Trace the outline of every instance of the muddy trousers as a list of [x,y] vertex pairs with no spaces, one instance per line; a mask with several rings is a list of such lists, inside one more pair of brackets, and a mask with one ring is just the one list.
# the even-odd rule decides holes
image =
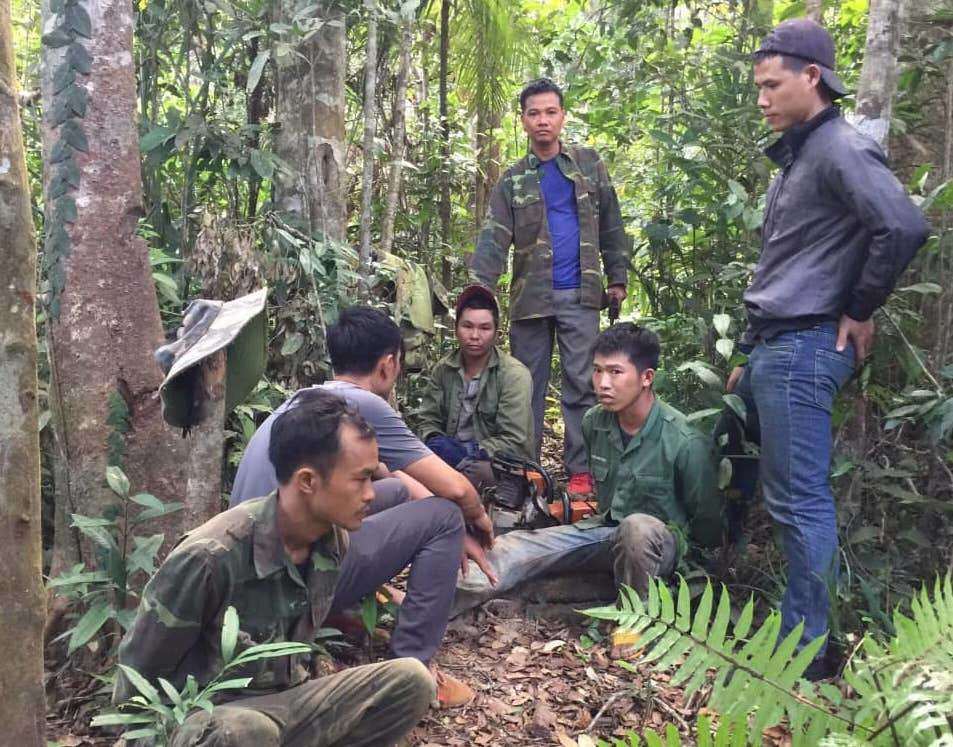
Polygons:
[[584,528],[572,525],[533,530],[519,530],[506,533],[497,539],[493,548],[487,555],[499,578],[499,583],[494,587],[473,561],[469,561],[467,577],[459,577],[451,618],[488,600],[502,595],[528,581],[560,573],[575,572],[612,572],[617,584],[629,585],[643,595],[647,592],[649,578],[668,576],[673,572],[677,554],[677,541],[666,525],[656,517],[645,514],[631,514],[615,526],[599,526]]
[[214,708],[211,713],[202,710],[192,713],[173,734],[169,747],[295,747],[366,746],[383,747],[395,744],[412,730],[426,712],[435,693],[433,680],[426,667],[416,659],[403,658],[354,668],[304,683],[277,693],[236,700]]

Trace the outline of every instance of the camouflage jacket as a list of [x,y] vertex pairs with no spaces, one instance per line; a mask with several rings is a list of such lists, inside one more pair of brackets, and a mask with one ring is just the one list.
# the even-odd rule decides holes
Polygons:
[[[306,584],[286,553],[276,523],[277,496],[273,495],[248,501],[222,513],[183,537],[144,589],[136,617],[119,648],[118,662],[133,668],[152,682],[161,676],[181,689],[189,673],[195,677],[200,688],[219,673],[223,665],[220,647],[223,616],[229,606],[235,606],[241,623],[237,651],[259,643],[292,641],[311,642],[330,608],[348,540],[347,531],[336,528],[314,545]],[[272,693],[300,683],[310,677],[306,655],[259,660],[246,667],[229,671],[228,678],[253,677],[248,690],[240,691],[240,697]],[[137,693],[122,673],[118,675],[112,700],[118,703]]]
[[[515,320],[551,316],[553,306],[552,249],[539,175],[540,159],[532,152],[507,170],[491,194],[488,214],[478,238],[470,269],[477,280],[495,289],[498,278],[505,269],[510,245],[514,245],[514,252],[510,293],[510,319]],[[580,234],[581,304],[590,308],[600,308],[603,294],[603,266],[609,285],[626,283],[631,246],[624,230],[617,196],[604,164],[593,148],[565,146],[556,160],[561,172],[574,182]]]
[[[495,348],[480,379],[476,408],[473,415],[473,426],[477,442],[491,457],[501,450],[530,459],[535,441],[533,418],[531,409],[532,381],[529,369],[515,358]],[[422,441],[437,433],[455,437],[461,413],[461,397],[464,388],[461,354],[458,350],[437,362],[424,390],[422,404],[419,414],[420,424],[419,431]]]
[[591,472],[596,483],[599,513],[576,524],[581,528],[603,525],[608,521],[617,521],[633,513],[646,513],[677,527],[703,546],[716,546],[722,538],[723,496],[717,485],[717,468],[712,439],[696,430],[679,411],[657,399],[642,428],[624,446],[617,416],[600,406],[590,409],[583,418],[582,428]]

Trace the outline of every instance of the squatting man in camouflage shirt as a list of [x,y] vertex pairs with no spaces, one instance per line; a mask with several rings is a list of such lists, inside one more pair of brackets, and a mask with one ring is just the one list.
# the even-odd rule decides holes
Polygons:
[[590,384],[591,347],[599,329],[599,311],[606,293],[620,303],[625,298],[630,245],[624,229],[617,196],[604,163],[595,149],[563,144],[560,137],[565,118],[562,91],[549,79],[540,79],[527,85],[520,94],[521,120],[530,141],[530,153],[507,170],[490,195],[488,215],[477,241],[471,267],[476,279],[493,289],[506,268],[509,249],[513,245],[512,277],[509,303],[511,352],[533,375],[534,456],[539,457],[555,333],[562,372],[561,401],[565,430],[564,458],[571,494],[591,494],[594,485],[587,467],[581,428],[583,415],[596,401]]
[[[152,681],[162,676],[181,689],[190,673],[202,688],[221,669],[220,633],[225,611],[232,605],[240,618],[239,648],[266,642],[312,642],[343,584],[366,584],[368,579],[342,579],[341,567],[349,545],[349,532],[359,530],[375,496],[371,480],[380,463],[375,433],[361,415],[337,395],[321,389],[303,390],[295,404],[274,420],[268,453],[277,475],[278,491],[231,508],[188,534],[175,548],[145,588],[136,619],[119,650],[118,660]],[[424,662],[416,658],[399,658],[310,680],[307,657],[290,656],[258,661],[231,676],[253,677],[249,689],[213,709],[194,711],[172,735],[172,747],[191,745],[256,746],[393,745],[410,731],[426,711],[435,694],[435,683]],[[431,512],[447,540],[460,545],[464,522],[457,506],[435,497],[449,509]],[[120,673],[113,698],[121,702],[135,693]],[[444,573],[452,583],[457,569],[452,562]],[[430,568],[431,575],[441,576],[440,569]]]
[[494,588],[474,566],[458,584],[453,614],[459,613],[534,578],[569,571],[613,571],[617,583],[625,583],[644,595],[650,578],[670,576],[678,559],[679,535],[710,547],[721,542],[723,499],[717,485],[717,473],[711,439],[694,429],[680,412],[657,398],[652,387],[661,350],[656,333],[631,323],[619,323],[602,332],[594,343],[593,384],[600,403],[586,413],[581,427],[589,466],[596,481],[597,514],[574,524],[535,530],[514,531],[501,536],[488,556],[500,579]]

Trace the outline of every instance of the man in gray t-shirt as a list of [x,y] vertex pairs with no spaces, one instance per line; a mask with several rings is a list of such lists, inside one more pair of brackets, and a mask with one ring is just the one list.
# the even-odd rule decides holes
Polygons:
[[[332,610],[336,613],[352,605],[410,565],[407,593],[391,644],[394,656],[411,656],[429,663],[445,632],[462,550],[495,582],[496,576],[482,548],[492,543],[492,526],[472,483],[429,450],[407,427],[402,419],[386,401],[400,373],[401,343],[399,329],[388,317],[369,307],[353,307],[342,310],[338,321],[327,330],[327,341],[336,380],[313,387],[338,394],[360,413],[375,431],[380,458],[389,471],[409,476],[413,501],[397,480],[379,480],[375,485],[375,499],[360,529],[350,533],[350,545],[344,556]],[[278,415],[293,406],[298,394],[308,396],[305,388],[278,408],[256,431],[242,457],[231,498],[232,505],[273,492],[277,487],[277,479],[269,455],[271,428]],[[448,676],[437,676],[439,700],[444,692],[460,694],[463,683],[448,684]],[[472,534],[454,533],[452,516],[460,526],[460,511]],[[385,483],[399,486],[397,491],[386,487]],[[450,695],[444,703],[454,703]]]
[[[375,431],[381,460],[391,472],[404,471],[415,462],[433,454],[410,430],[401,417],[382,397],[349,381],[335,380],[316,387],[338,394],[360,413]],[[246,500],[270,494],[277,486],[275,471],[268,457],[271,428],[275,419],[288,408],[290,399],[276,409],[259,427],[248,444],[241,461],[230,498],[230,506],[234,506]],[[378,490],[378,499],[383,497]]]

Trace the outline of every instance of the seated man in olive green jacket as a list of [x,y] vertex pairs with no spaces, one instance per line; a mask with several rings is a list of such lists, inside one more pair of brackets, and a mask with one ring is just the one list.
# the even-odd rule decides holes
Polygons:
[[569,571],[612,571],[618,584],[627,584],[644,596],[650,578],[670,576],[678,559],[679,535],[705,546],[716,546],[722,539],[723,496],[717,486],[717,468],[711,439],[694,429],[680,412],[656,398],[652,386],[660,352],[658,337],[649,330],[630,323],[618,323],[601,333],[594,344],[593,385],[599,404],[588,411],[583,420],[583,436],[598,499],[597,513],[573,525],[512,532],[499,537],[488,556],[500,579],[493,587],[472,563],[466,576],[459,580],[452,616],[535,577]]
[[495,484],[489,459],[501,452],[530,460],[534,443],[531,375],[526,366],[496,347],[499,319],[499,309],[493,293],[483,285],[473,284],[463,290],[457,300],[455,332],[459,348],[439,361],[434,368],[424,394],[419,416],[419,435],[429,448],[451,466],[465,474],[477,488]]

